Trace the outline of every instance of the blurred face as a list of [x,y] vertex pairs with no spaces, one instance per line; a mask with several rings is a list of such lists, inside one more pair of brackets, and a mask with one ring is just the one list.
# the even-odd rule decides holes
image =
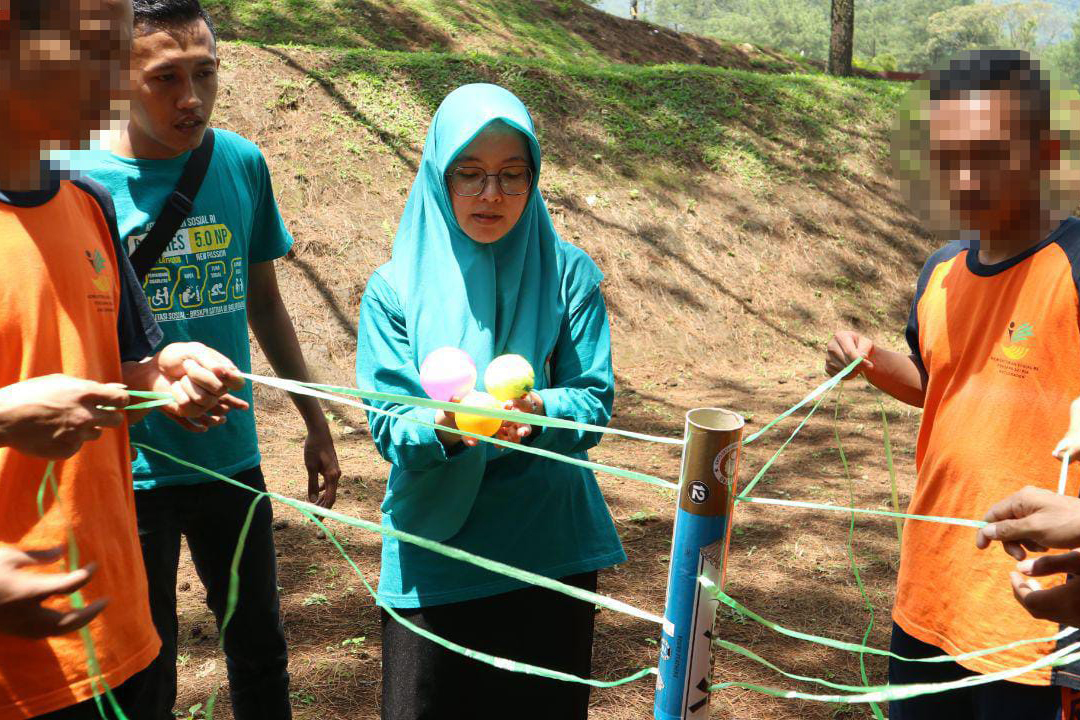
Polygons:
[[[486,244],[494,243],[506,236],[519,220],[528,202],[532,164],[526,140],[522,134],[506,126],[496,125],[488,128],[463,150],[448,169],[448,189],[456,219],[464,232],[476,242]],[[470,193],[480,191],[476,196],[463,196],[454,190]],[[508,194],[506,190],[515,193],[525,189],[521,194]]]
[[1040,183],[1044,172],[1054,165],[1054,147],[1049,140],[1040,140],[1039,128],[1033,125],[1029,98],[1021,94],[1004,91],[971,92],[956,99],[935,101],[931,107],[930,124],[931,161],[937,193],[959,220],[962,228],[992,232],[1015,225],[1019,219],[1037,214],[1040,209]]
[[6,142],[39,149],[46,143],[53,147],[76,148],[89,139],[91,132],[107,125],[113,105],[126,97],[126,71],[131,39],[131,0],[69,0],[41,3],[38,21],[23,23],[18,13],[10,13],[6,0],[0,0],[0,125]]
[[127,133],[132,150],[137,157],[155,159],[175,157],[198,147],[201,143],[210,119],[217,96],[219,63],[215,42],[209,28],[201,18],[180,27],[164,29],[139,28],[132,49],[132,95],[131,118]]

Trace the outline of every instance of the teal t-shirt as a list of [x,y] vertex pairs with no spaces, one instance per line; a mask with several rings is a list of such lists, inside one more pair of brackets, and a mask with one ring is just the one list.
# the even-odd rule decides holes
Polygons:
[[[256,145],[234,133],[215,128],[216,142],[211,163],[190,215],[147,278],[143,288],[164,335],[163,344],[197,340],[228,356],[242,370],[249,373],[251,365],[247,315],[248,270],[251,263],[269,262],[286,254],[293,243],[278,210],[266,161]],[[146,236],[176,186],[189,154],[166,160],[130,159],[99,151],[71,154],[72,170],[89,176],[109,189],[115,203],[120,233],[129,255]],[[188,432],[157,411],[130,429],[132,439],[229,476],[259,465],[260,459],[253,411],[231,411],[225,424],[200,434]],[[193,472],[159,456],[139,452],[132,461],[136,490],[209,481],[207,476]],[[252,403],[250,383],[236,395]]]

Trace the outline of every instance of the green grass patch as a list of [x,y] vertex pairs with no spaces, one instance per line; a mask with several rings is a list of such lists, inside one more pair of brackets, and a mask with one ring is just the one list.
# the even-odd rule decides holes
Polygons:
[[[840,167],[845,156],[863,150],[876,158],[887,141],[881,134],[882,118],[892,117],[906,87],[877,80],[839,79],[821,75],[773,75],[692,65],[636,66],[627,65],[569,66],[544,60],[470,55],[354,50],[322,50],[316,66],[303,68],[313,82],[336,98],[340,110],[326,119],[332,125],[359,123],[376,132],[385,151],[403,153],[421,147],[428,124],[443,97],[462,83],[491,82],[505,86],[519,96],[535,115],[546,153],[563,164],[596,163],[598,155],[625,175],[649,177],[651,168],[642,162],[656,162],[656,167],[709,168],[755,187],[790,179],[794,174],[820,172]],[[281,103],[293,101],[294,85],[282,85]]]

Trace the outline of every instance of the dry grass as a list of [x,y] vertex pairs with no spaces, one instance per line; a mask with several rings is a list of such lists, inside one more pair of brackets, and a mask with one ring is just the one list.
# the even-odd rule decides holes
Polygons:
[[[693,158],[679,148],[620,152],[621,136],[594,116],[567,113],[560,105],[532,105],[549,155],[543,187],[560,233],[594,256],[606,273],[618,382],[615,426],[678,436],[687,408],[716,404],[745,413],[757,428],[817,384],[823,343],[837,326],[856,326],[897,347],[914,278],[930,244],[886,185],[882,116],[874,112],[841,128],[807,127],[796,112],[770,128],[750,119],[768,117],[770,100],[753,87],[738,97],[745,112],[731,119],[729,132],[746,136],[715,158]],[[218,123],[257,141],[269,159],[283,213],[298,242],[280,267],[282,285],[310,363],[321,380],[352,383],[357,304],[371,270],[386,260],[417,160],[425,124],[441,84],[407,67],[334,73],[336,60],[313,50],[226,45]],[[333,549],[296,515],[281,513],[288,524],[277,531],[283,603],[297,717],[327,720],[377,718],[380,673],[378,615],[362,586]],[[729,591],[765,616],[797,629],[854,640],[860,638],[868,619],[846,561],[847,517],[776,508],[739,507],[728,576]],[[600,479],[630,560],[601,577],[602,591],[655,612],[662,612],[673,514],[671,493],[619,479]],[[759,488],[762,494],[845,504],[848,490],[834,451],[829,416],[823,413],[786,452]],[[882,506],[889,497],[875,398],[858,380],[846,394],[842,428],[861,507]],[[191,589],[181,593],[181,708],[203,700],[213,683],[225,681],[212,623],[191,568],[183,570]],[[344,472],[339,510],[376,520],[387,468],[372,450],[360,416],[332,407]],[[269,484],[280,492],[303,496],[302,425],[281,395],[257,391],[260,435]],[[857,658],[788,640],[724,614],[720,632],[790,670],[857,683]],[[879,614],[871,643],[886,645],[897,553],[895,531],[890,521],[859,519],[856,546],[861,570]],[[656,662],[656,627],[603,610],[598,617],[595,675],[611,679]],[[867,708],[821,707],[730,691],[716,697],[714,716],[749,719],[869,717]],[[619,440],[603,443],[595,459],[674,479],[679,471],[676,451]],[[593,693],[593,719],[651,718],[652,685],[645,682]],[[917,416],[890,402],[902,489],[910,487]],[[344,527],[339,535],[372,583],[378,576],[379,539]],[[792,684],[742,659],[720,653],[716,677],[785,686]],[[745,482],[782,440],[782,428],[748,449],[743,475]],[[532,65],[474,66],[467,74],[501,73],[493,79],[528,78]],[[583,98],[593,79],[544,77],[536,81],[538,94],[561,80]],[[812,147],[819,131],[850,143],[828,158]],[[882,680],[883,666],[871,661],[871,680]],[[836,102],[868,102],[874,91]],[[230,717],[224,697],[216,716]]]

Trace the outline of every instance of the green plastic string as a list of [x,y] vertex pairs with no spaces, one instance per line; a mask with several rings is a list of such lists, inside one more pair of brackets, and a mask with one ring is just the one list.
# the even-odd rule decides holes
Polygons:
[[[678,488],[677,484],[650,475],[571,457],[527,445],[502,440],[439,425],[384,409],[372,406],[347,398],[334,395],[293,382],[276,378],[260,378],[256,376],[247,376],[254,381],[293,393],[311,396],[332,402],[358,408],[365,411],[402,419],[436,431],[448,432],[498,446],[581,467],[619,477],[643,482],[665,488],[674,490]],[[508,414],[529,418],[535,416],[505,411],[497,411],[503,414]],[[448,404],[460,412],[461,405]],[[474,413],[471,407],[468,412]]]
[[[231,478],[147,446],[135,443],[140,449],[158,454],[196,471],[256,494],[241,532],[234,553],[230,577],[229,604],[221,631],[223,637],[227,622],[236,603],[236,594],[239,577],[237,570],[257,503],[268,497],[296,510],[319,527],[354,571],[376,603],[406,628],[447,649],[504,670],[601,688],[609,688],[629,683],[658,672],[655,667],[644,668],[629,676],[613,681],[599,681],[491,655],[464,647],[434,634],[412,623],[383,602],[331,530],[317,516],[334,519],[351,526],[369,530],[408,542],[412,541],[421,546],[511,577],[569,595],[585,602],[662,624],[663,619],[604,596],[481,558],[447,546],[386,528],[271,492],[260,492]],[[514,572],[502,572],[508,569]]]
[[798,403],[782,413],[762,428],[745,439],[742,444],[747,445],[758,439],[776,425],[796,412],[810,402],[818,399],[829,392],[850,375],[863,360],[862,358],[857,358],[837,374],[820,385]]
[[152,400],[127,406],[122,410],[129,411],[146,410],[160,407],[171,404],[174,400],[171,397],[167,399],[162,399]]
[[[856,559],[854,545],[854,537],[856,517],[855,508],[855,487],[839,432],[839,412],[842,402],[843,393],[842,388],[835,403],[833,422],[833,432],[844,473],[848,483],[851,514],[847,544],[849,563],[859,591],[869,615],[869,621],[862,638],[862,644],[866,645],[875,623],[875,610],[863,583]],[[866,669],[865,653],[860,651],[858,655],[861,678],[865,687],[870,685]],[[876,720],[885,720],[880,708],[877,703],[870,703],[870,708]]]
[[[563,583],[556,580],[495,561],[425,538],[337,512],[308,503],[295,500],[270,491],[267,496],[297,509],[304,508],[313,514],[340,522],[344,524],[412,544],[453,559],[472,564],[494,573],[514,579],[526,584],[536,585],[621,613],[661,625],[665,622],[662,617],[634,607],[624,602]],[[132,443],[135,447],[159,455],[190,469],[252,492],[257,491],[224,475],[202,467],[140,443]]]
[[711,592],[714,597],[737,613],[781,635],[848,652],[871,654],[906,662],[927,663],[947,663],[960,662],[995,654],[1031,644],[1054,643],[1073,634],[1076,630],[1068,628],[1052,636],[1015,641],[1004,645],[972,651],[953,656],[945,654],[928,658],[908,658],[883,649],[876,648],[865,644],[853,643],[801,632],[784,627],[757,614],[726,593],[705,576],[700,576],[698,580],[700,584]]
[[[890,480],[890,489],[892,506],[895,513],[900,514],[898,487],[893,459],[891,440],[888,421],[883,400],[883,393],[879,393],[878,400],[882,421],[885,458]],[[895,520],[897,532],[898,544],[902,544],[903,520],[897,516]]]
[[786,671],[748,649],[731,642],[716,638],[713,643],[719,647],[747,658],[769,669],[790,679],[817,684],[834,689],[852,692],[859,692],[864,691],[869,687],[866,683],[862,686],[854,686],[837,683],[821,678],[794,674]]
[[[866,703],[882,703],[977,686],[1014,678],[1037,669],[1067,664],[1080,659],[1080,641],[1069,645],[1026,666],[983,675],[974,675],[950,682],[876,686],[872,687],[841,686],[854,694],[837,694],[829,695],[805,693],[792,690],[784,690],[743,682],[723,682],[709,686],[710,693],[730,688],[743,688],[774,697],[829,703],[861,704]],[[826,680],[793,675],[780,670],[773,665],[766,665],[793,679],[804,680],[827,686],[833,685]],[[739,653],[751,659],[758,657],[749,651]]]
[[[127,394],[132,397],[146,400],[146,402],[129,405],[119,409],[126,411],[133,411],[151,409],[164,406],[172,403],[175,400],[171,394],[165,393],[145,391],[127,390]],[[107,410],[116,410],[117,408],[106,406],[101,406]]]
[[940,516],[931,516],[864,508],[855,508],[803,501],[796,501],[771,498],[751,497],[740,495],[737,500],[747,503],[842,512],[853,512],[861,514],[910,519],[975,528],[983,528],[987,522],[965,519]]
[[[469,414],[536,426],[615,435],[650,442],[683,446],[684,440],[650,435],[614,428],[583,423],[552,417],[496,408],[471,407],[467,408]],[[289,385],[361,398],[370,402],[381,402],[451,412],[462,412],[463,405],[412,396],[361,390],[354,388],[288,380],[245,373],[241,375],[254,382],[278,386],[293,392],[298,392],[283,386]]]
[[[815,391],[817,398],[811,409],[789,436],[762,467],[744,489],[736,500],[742,501],[744,496],[748,495],[756,486],[776,460],[801,431],[820,406],[827,396],[827,391],[819,392],[820,388]],[[836,384],[832,384],[828,389],[832,389]],[[806,403],[802,402],[800,406]],[[835,377],[843,377],[839,375]]]
[[150,391],[126,390],[127,394],[132,397],[148,400],[174,400],[170,393]]
[[357,575],[376,604],[383,609],[398,622],[411,631],[446,649],[478,661],[506,671],[537,676],[560,681],[578,683],[600,688],[610,688],[630,683],[649,675],[655,675],[659,670],[655,667],[644,668],[629,676],[613,681],[602,681],[578,676],[496,656],[470,649],[448,640],[414,624],[402,616],[392,607],[384,603],[369,583],[361,570],[344,549],[332,531],[310,511],[316,506],[286,498],[277,498],[284,504],[296,509],[320,528]]
[[250,505],[245,520],[241,528],[232,560],[230,566],[230,578],[226,606],[219,632],[219,647],[224,651],[224,644],[225,632],[235,612],[238,601],[239,585],[240,578],[239,573],[239,567],[255,512],[263,498],[267,497],[267,493],[258,491]]
[[710,687],[710,692],[732,687],[740,687],[776,697],[808,700],[822,702],[863,703],[877,703],[939,693],[965,687],[980,685],[1016,676],[1040,667],[1066,664],[1080,657],[1080,653],[1068,654],[1073,650],[1080,648],[1080,643],[1073,644],[1028,666],[999,672],[993,680],[983,680],[986,676],[978,675],[951,682],[876,686],[871,687],[846,685],[832,682],[825,679],[798,675],[785,671],[751,651],[735,644],[717,639],[716,644],[762,665],[788,678],[858,694],[841,696],[814,695],[765,687],[747,683],[732,682],[716,684]]
[[[859,654],[863,686],[849,686],[786,672],[749,650],[719,639],[713,642],[795,680],[815,683],[851,694],[819,695],[738,682],[712,684],[709,692],[738,687],[777,697],[834,703],[870,703],[876,718],[884,718],[876,704],[1012,678],[1042,667],[1061,665],[1080,659],[1080,642],[1067,646],[1026,666],[944,683],[869,687],[863,654],[873,654],[913,662],[955,662],[1005,651],[1025,644],[1054,642],[1074,632],[1070,628],[1052,637],[1018,641],[997,647],[951,656],[928,658],[906,658],[866,645],[874,624],[874,608],[866,593],[853,552],[855,517],[858,513],[977,527],[986,525],[977,521],[900,513],[887,421],[881,405],[886,457],[892,483],[894,512],[854,508],[854,486],[836,424],[833,429],[849,486],[851,507],[753,497],[747,495],[807,423],[829,392],[853,372],[862,359],[858,359],[743,442],[749,444],[812,401],[810,411],[737,499],[746,502],[852,513],[848,539],[848,554],[857,583],[870,614],[870,623],[859,645],[786,629],[751,612],[705,578],[698,581],[732,610],[782,635]],[[351,557],[319,516],[402,541],[525,583],[543,587],[607,609],[663,625],[664,619],[623,602],[429,540],[274,493],[258,491],[228,477],[137,442],[136,447],[255,494],[242,527],[230,566],[230,585],[221,630],[221,640],[236,608],[239,589],[239,566],[257,505],[265,497],[295,509],[322,529],[365,586],[377,605],[408,629],[453,652],[504,670],[604,688],[622,685],[659,672],[652,666],[615,681],[593,680],[471,650],[414,625],[382,601]],[[247,375],[250,380],[292,392],[357,407],[368,412],[401,417],[396,413],[330,394],[324,390],[365,399],[460,412],[460,405],[402,396]],[[416,424],[629,479],[674,489],[677,485],[652,476],[594,463],[405,417]],[[509,411],[470,408],[469,413],[535,425],[609,434],[669,444],[683,444],[682,441]],[[80,630],[87,651],[89,676],[99,714],[106,719],[103,695],[119,720],[127,719],[101,674],[89,629]],[[168,394],[131,391],[131,395],[148,401],[124,409],[135,410],[164,406],[173,401]],[[44,516],[46,487],[50,487],[59,502],[53,463],[49,464],[37,495],[39,513]],[[68,528],[70,568],[78,568],[78,551],[72,530]],[[73,608],[86,607],[80,593],[71,594]],[[217,687],[207,702],[206,717],[212,717]],[[839,400],[834,420],[838,422]]]
[[[115,697],[110,686],[102,675],[94,643],[88,627],[84,626],[78,631],[87,655],[88,678],[92,689],[95,705],[102,720],[108,720],[102,698],[103,694],[118,720],[128,720]],[[45,496],[47,489],[51,492],[54,504],[60,509],[60,500],[58,484],[55,474],[56,461],[50,461],[47,465],[36,496],[39,519],[43,519],[46,511]],[[73,572],[79,569],[80,562],[78,545],[72,528],[68,526],[67,531],[68,553],[68,571]],[[85,599],[79,589],[69,595],[71,606],[77,610],[86,607]]]

